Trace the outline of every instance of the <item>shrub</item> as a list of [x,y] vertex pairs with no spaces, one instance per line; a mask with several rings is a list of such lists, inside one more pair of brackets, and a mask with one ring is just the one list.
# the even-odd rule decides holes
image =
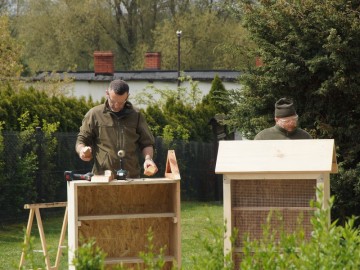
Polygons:
[[96,241],[93,239],[89,239],[86,243],[82,244],[80,248],[76,251],[76,255],[72,262],[74,266],[75,266],[77,270],[101,270],[105,269],[104,264],[105,259],[106,255],[100,248],[96,246]]
[[[224,237],[226,230],[226,224],[222,227],[217,225],[210,219],[208,219],[209,223],[207,224],[205,228],[210,234],[211,238],[205,238],[198,234],[196,238],[200,241],[206,252],[206,256],[192,257],[194,270],[200,270],[204,269],[211,270],[232,270],[234,267],[231,256],[231,253],[224,254]],[[234,236],[232,236],[232,244],[234,241]]]
[[[38,118],[31,119],[27,111],[18,118],[20,129],[20,133],[13,133],[11,137],[13,144],[6,144],[2,135],[0,137],[0,203],[2,206],[2,212],[8,215],[21,212],[24,204],[28,203],[48,201],[54,201],[57,184],[49,175],[49,172],[53,170],[54,166],[53,158],[54,159],[57,142],[53,135],[58,126],[58,123],[49,123],[43,120],[41,124]],[[1,124],[0,132],[3,132]]]

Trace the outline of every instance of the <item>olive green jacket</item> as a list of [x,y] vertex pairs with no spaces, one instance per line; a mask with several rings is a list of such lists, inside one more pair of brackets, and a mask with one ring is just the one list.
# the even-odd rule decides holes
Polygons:
[[122,163],[122,169],[128,170],[128,177],[132,178],[136,178],[140,176],[139,153],[143,148],[154,145],[155,141],[143,115],[139,112],[135,110],[130,102],[126,102],[124,108],[118,116],[110,110],[107,101],[105,103],[94,107],[87,112],[84,118],[77,137],[76,145],[81,144],[92,147],[92,151],[94,164],[93,169],[94,175],[103,174],[105,170],[112,170],[115,174],[120,168],[120,160],[117,154],[119,150],[125,150],[125,156]]
[[260,132],[255,136],[254,140],[276,140],[297,139],[312,139],[312,136],[308,133],[302,129],[298,128],[291,132],[289,132],[282,128],[277,125],[274,126],[266,129],[265,129]]

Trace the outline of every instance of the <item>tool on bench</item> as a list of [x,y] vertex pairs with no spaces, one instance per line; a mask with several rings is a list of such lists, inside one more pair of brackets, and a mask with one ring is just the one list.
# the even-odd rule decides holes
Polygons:
[[73,171],[66,171],[65,170],[64,175],[66,181],[81,180],[86,180],[90,181],[92,176],[93,176],[93,173],[79,174],[73,173]]

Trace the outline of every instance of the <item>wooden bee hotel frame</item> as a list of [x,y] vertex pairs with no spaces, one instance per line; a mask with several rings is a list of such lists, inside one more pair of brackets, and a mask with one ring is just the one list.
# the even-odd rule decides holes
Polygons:
[[88,239],[95,239],[96,243],[107,255],[105,262],[108,268],[114,265],[122,263],[129,266],[143,263],[138,253],[145,252],[148,244],[147,236],[150,229],[153,234],[153,243],[156,251],[163,247],[167,270],[176,262],[177,267],[181,265],[180,213],[180,175],[174,151],[169,149],[168,153],[164,178],[145,178],[121,180],[115,180],[108,183],[93,183],[82,180],[68,182],[68,225],[69,269],[75,269],[73,262],[77,249]]
[[286,231],[291,232],[295,230],[298,225],[299,215],[303,218],[302,225],[306,235],[310,236],[312,228],[310,220],[314,210],[310,205],[310,200],[318,200],[316,193],[316,188],[323,187],[323,206],[327,208],[330,195],[330,180],[329,173],[337,173],[337,166],[334,140],[280,140],[220,141],[215,172],[223,175],[224,215],[227,225],[227,234],[224,241],[224,252],[228,253],[231,249],[230,235],[236,227],[238,234],[233,251],[233,258],[237,266],[242,256],[242,243],[244,235],[248,234],[252,240],[262,237],[262,227],[266,222],[269,213],[275,211],[281,214],[282,218],[281,224],[276,218],[270,220],[272,228],[284,225]]

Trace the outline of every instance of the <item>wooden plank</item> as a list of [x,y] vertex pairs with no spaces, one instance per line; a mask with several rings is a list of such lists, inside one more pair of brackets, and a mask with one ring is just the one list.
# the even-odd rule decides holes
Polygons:
[[54,267],[52,268],[55,270],[56,270],[59,268],[61,255],[62,255],[63,242],[65,238],[66,234],[67,223],[68,219],[68,211],[67,207],[66,207],[61,232],[58,246],[56,258]]
[[252,173],[261,172],[330,172],[335,173],[336,156],[334,154],[334,139],[318,139],[316,140],[258,140],[220,141],[215,172],[219,174],[224,174],[244,172],[250,172]]
[[[100,186],[89,184],[86,186],[78,186],[78,201],[81,202],[78,206],[78,213],[80,216],[95,215],[110,215],[156,213],[163,213],[174,212],[171,208],[172,201],[171,199],[173,195],[170,188],[175,184],[167,184],[163,182],[162,184],[140,185],[112,185],[104,184]],[[107,198],[103,199],[99,200],[99,198]]]
[[[108,183],[105,184],[110,185],[142,185],[161,184],[166,184],[175,183],[181,179],[158,178],[129,178],[125,180],[114,180]],[[76,180],[70,182],[76,183],[77,186],[90,186],[88,185],[96,186],[100,186],[104,184],[105,183],[97,183],[95,182],[93,183],[86,180]]]
[[34,209],[30,209],[28,222],[27,226],[26,233],[24,241],[24,244],[21,256],[19,267],[19,269],[22,267],[25,261],[25,249],[29,243],[31,232],[31,230],[33,222],[35,210]]
[[[322,176],[317,179],[317,188],[321,190],[323,190],[323,198],[322,203],[319,198],[316,199],[321,202],[322,204],[323,209],[328,209],[329,205],[330,195],[330,178],[329,174],[323,174]],[[331,213],[329,210],[328,217],[329,223],[330,225],[331,219]]]
[[47,208],[62,207],[66,207],[67,203],[68,202],[54,202],[52,203],[46,203],[30,204],[26,204],[24,205],[24,209],[30,209],[43,208]]
[[[142,263],[144,262],[141,258],[137,257],[124,257],[122,258],[106,258],[105,260],[105,264],[108,265],[112,264],[129,263]],[[175,259],[174,256],[164,256],[164,261],[166,262],[170,262],[174,260]]]
[[106,220],[125,219],[129,219],[148,218],[163,218],[176,217],[176,213],[150,213],[148,214],[131,214],[111,215],[97,215],[79,216],[78,219],[79,221],[90,220]]
[[226,176],[232,180],[239,180],[243,181],[250,180],[269,180],[280,179],[295,180],[293,181],[304,179],[316,179],[322,176],[323,174],[324,173],[316,172],[307,172],[309,173],[303,172],[296,173],[286,172],[282,172],[284,173],[279,172],[273,173],[269,172],[251,173],[248,172],[244,173],[227,173]]
[[174,254],[177,261],[177,264],[180,268],[181,264],[181,223],[179,222],[181,217],[180,218],[181,213],[180,198],[181,191],[180,186],[180,182],[177,182],[174,187],[173,207],[175,210],[177,220],[176,225],[173,230],[173,244],[174,250],[173,254]]
[[305,211],[310,210],[314,210],[317,208],[309,207],[233,207],[232,209],[235,211],[262,211],[281,210],[296,211],[303,210]]
[[38,227],[39,232],[41,241],[43,253],[44,254],[45,262],[47,269],[51,269],[50,259],[49,258],[46,242],[43,226],[40,213],[39,208],[36,208],[35,211]]
[[230,238],[232,234],[232,230],[233,224],[232,226],[231,199],[231,180],[229,179],[224,178],[223,187],[223,195],[224,221],[226,224],[226,232],[224,238],[224,253],[225,255],[231,252],[231,242]]
[[72,181],[67,183],[67,188],[68,210],[68,261],[69,269],[74,270],[75,270],[75,266],[71,263],[75,257],[75,253],[78,248],[78,229],[77,202],[77,186],[76,181]]
[[165,172],[165,176],[166,178],[175,179],[181,179],[177,161],[176,159],[175,152],[174,150],[169,150],[168,153],[166,164]]
[[152,231],[153,235],[152,243],[155,251],[159,251],[161,247],[164,248],[164,255],[175,255],[171,253],[170,238],[171,228],[176,225],[171,218],[154,218],[150,219],[131,219],[109,220],[101,220],[81,221],[81,225],[78,229],[80,238],[79,239],[79,245],[82,245],[88,239],[92,238],[96,240],[96,245],[102,249],[106,253],[108,257],[114,257],[118,258],[139,256],[139,252],[146,252],[149,241],[147,236],[150,230]]

